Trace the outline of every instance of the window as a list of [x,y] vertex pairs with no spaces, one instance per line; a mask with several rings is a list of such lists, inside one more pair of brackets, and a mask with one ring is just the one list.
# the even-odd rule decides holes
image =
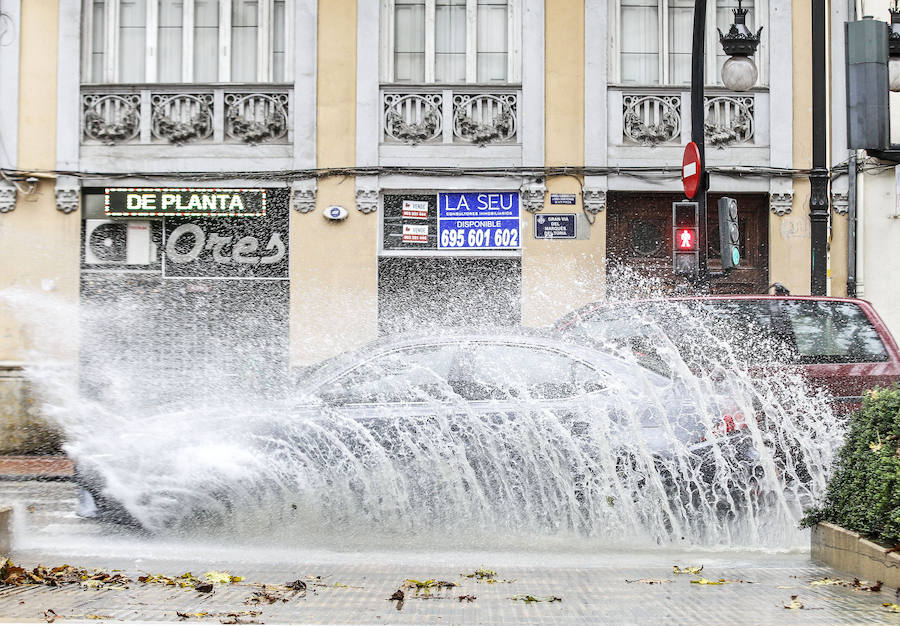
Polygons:
[[84,0],[84,81],[90,83],[267,82],[287,82],[291,80],[290,56],[286,47],[291,38],[289,17],[286,13],[287,0]]
[[420,402],[438,401],[452,395],[447,382],[454,353],[453,346],[434,346],[405,348],[384,353],[356,367],[323,386],[316,394],[325,402],[331,404],[367,404]]
[[345,404],[416,403],[521,399],[564,399],[605,389],[604,375],[588,365],[563,353],[537,346],[480,341],[473,341],[403,348],[380,354],[324,385],[316,394],[328,404]]
[[797,352],[801,363],[841,363],[882,362],[888,360],[888,354],[876,330],[860,307],[850,303],[795,300],[785,302],[784,306],[795,339]]
[[[691,61],[694,0],[619,0],[613,4],[618,15],[618,54],[611,57],[618,58],[617,82],[642,85],[665,84],[689,84],[691,76]],[[733,9],[738,8],[737,0],[717,0],[707,4],[706,65],[706,83],[721,84],[721,66],[727,58],[719,43],[716,27],[726,33],[733,21]],[[749,29],[755,32],[757,0],[744,0],[742,6],[748,10],[746,22]],[[762,64],[758,58],[757,63],[762,71]]]
[[519,0],[384,0],[383,45],[383,81],[393,83],[518,83],[520,72],[518,65]]

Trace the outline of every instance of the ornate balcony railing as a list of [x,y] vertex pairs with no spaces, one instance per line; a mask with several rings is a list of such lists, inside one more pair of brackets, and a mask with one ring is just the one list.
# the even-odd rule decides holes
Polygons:
[[405,89],[387,88],[382,91],[382,141],[386,143],[414,145],[425,144],[468,144],[482,146],[500,144],[515,144],[519,142],[519,126],[518,113],[519,91],[515,89],[473,88],[419,88]]
[[285,144],[290,142],[290,115],[292,94],[290,87],[264,86],[217,87],[189,86],[136,86],[109,85],[82,87],[82,143],[87,144],[124,145],[135,144],[167,144],[182,145],[190,143],[209,144]]
[[[634,92],[613,90],[621,102],[621,109],[610,111],[611,115],[621,115],[620,120],[611,120],[611,126],[621,125],[621,140],[616,142],[614,134],[611,141],[624,145],[643,146],[678,145],[688,140],[684,135],[689,135],[690,95],[673,89]],[[766,93],[736,94],[710,93],[704,97],[706,143],[709,147],[720,148],[748,145],[767,145],[767,138],[758,135],[758,99],[769,97]]]

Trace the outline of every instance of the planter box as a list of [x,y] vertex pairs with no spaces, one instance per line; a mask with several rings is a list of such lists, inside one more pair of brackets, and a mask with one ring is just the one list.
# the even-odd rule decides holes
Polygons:
[[811,557],[837,569],[853,574],[857,578],[871,582],[881,580],[886,586],[900,588],[900,552],[888,552],[888,548],[863,538],[858,534],[829,523],[820,523],[811,529]]
[[11,537],[12,529],[12,507],[0,507],[0,563],[4,557],[10,556],[12,543]]

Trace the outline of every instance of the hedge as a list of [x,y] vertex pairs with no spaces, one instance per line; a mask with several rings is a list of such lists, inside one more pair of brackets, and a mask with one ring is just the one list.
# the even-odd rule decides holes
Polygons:
[[878,542],[893,546],[900,544],[900,386],[889,389],[879,389],[867,392],[860,409],[850,419],[844,445],[839,452],[833,475],[829,481],[824,502],[821,506],[809,511],[801,522],[801,526],[811,526],[821,521],[833,523]]

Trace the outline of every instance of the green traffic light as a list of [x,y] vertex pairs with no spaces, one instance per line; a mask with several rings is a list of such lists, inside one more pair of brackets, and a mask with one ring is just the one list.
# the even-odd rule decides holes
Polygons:
[[734,266],[738,266],[738,265],[740,261],[740,255],[739,250],[735,247],[733,248],[732,249],[732,262]]

